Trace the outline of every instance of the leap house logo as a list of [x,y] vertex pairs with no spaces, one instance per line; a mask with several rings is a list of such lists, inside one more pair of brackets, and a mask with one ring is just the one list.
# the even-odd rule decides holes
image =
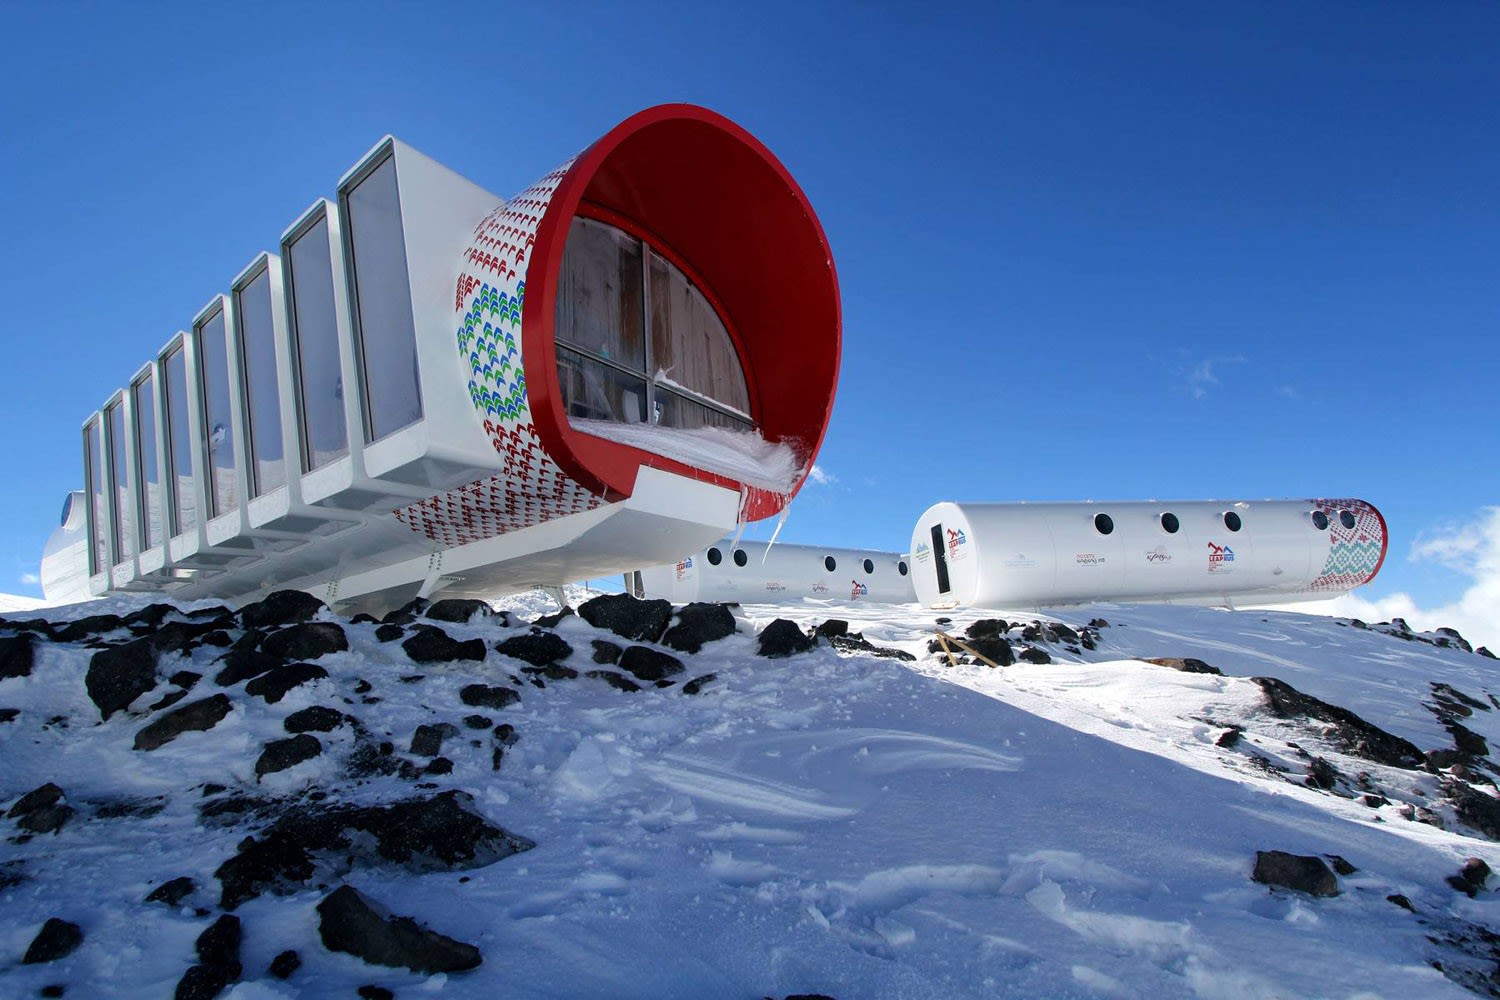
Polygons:
[[1229,546],[1220,546],[1212,542],[1208,542],[1208,569],[1209,573],[1230,571],[1232,568],[1231,564],[1235,561],[1235,554]]
[[855,580],[852,581],[851,600],[856,600],[862,597],[867,597],[869,592],[867,585]]
[[949,560],[955,560],[959,558],[958,550],[960,546],[965,544],[967,540],[964,532],[960,529],[951,529],[947,529],[949,556]]
[[676,578],[681,581],[693,566],[693,559],[689,556],[680,561],[676,565]]

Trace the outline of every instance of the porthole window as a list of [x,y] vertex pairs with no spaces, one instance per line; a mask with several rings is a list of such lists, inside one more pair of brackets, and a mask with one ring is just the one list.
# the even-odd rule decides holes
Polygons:
[[904,561],[900,561],[898,564],[898,571],[901,576],[906,576],[908,573],[908,564]]
[[747,555],[743,549],[735,549],[732,557],[735,564],[740,567],[746,566],[748,560]]
[[1320,531],[1327,530],[1329,526],[1329,520],[1325,512],[1321,510],[1316,510],[1312,512],[1311,518],[1314,525]]
[[706,557],[710,565],[717,566],[721,564],[723,556],[721,551],[717,547],[713,547],[707,550]]
[[837,564],[833,556],[825,556],[824,563],[825,569],[829,572],[835,572]]
[[1223,514],[1223,521],[1225,528],[1231,532],[1238,532],[1242,526],[1242,522],[1240,516],[1235,511],[1228,511]]
[[1112,518],[1108,514],[1100,513],[1095,516],[1094,521],[1095,529],[1102,535],[1108,535],[1112,533],[1114,526]]
[[1354,514],[1350,511],[1346,509],[1339,512],[1339,521],[1345,529],[1353,530],[1357,522]]
[[867,558],[863,560],[864,572],[868,575],[874,574],[875,567],[873,561]]
[[1164,512],[1160,517],[1160,524],[1164,531],[1170,534],[1174,534],[1178,532],[1180,525],[1179,519],[1174,513],[1168,512]]

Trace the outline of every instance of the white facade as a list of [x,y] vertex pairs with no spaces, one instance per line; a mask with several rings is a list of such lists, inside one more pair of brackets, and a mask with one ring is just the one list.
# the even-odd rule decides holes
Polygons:
[[754,542],[723,542],[668,564],[652,566],[640,571],[645,596],[666,599],[678,604],[697,601],[752,603],[787,603],[810,599],[888,603],[909,603],[916,600],[908,559],[899,553],[879,551]]

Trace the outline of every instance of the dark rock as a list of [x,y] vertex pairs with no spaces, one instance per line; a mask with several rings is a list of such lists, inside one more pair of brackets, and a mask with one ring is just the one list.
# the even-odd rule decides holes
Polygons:
[[1032,622],[1022,627],[1021,636],[1022,640],[1029,643],[1032,643],[1044,641],[1044,635],[1040,622]]
[[1475,710],[1490,711],[1490,705],[1460,691],[1449,684],[1438,682],[1430,682],[1434,698],[1440,709],[1447,711],[1462,717],[1470,717]]
[[318,904],[320,938],[329,950],[348,953],[372,964],[404,968],[425,974],[467,971],[481,964],[482,957],[478,949],[422,927],[409,917],[392,917],[350,886],[341,886]]
[[225,654],[216,661],[224,666],[215,677],[215,683],[222,687],[231,686],[265,673],[286,663],[284,658],[250,648],[236,647]]
[[188,652],[197,644],[201,637],[215,630],[215,623],[173,621],[147,633],[159,653]]
[[632,641],[657,642],[665,632],[672,613],[671,603],[662,599],[642,600],[626,594],[606,594],[591,599],[578,607],[578,614],[593,627],[605,629]]
[[28,948],[22,960],[22,964],[37,964],[55,961],[69,955],[79,947],[85,938],[80,926],[53,916],[47,920]]
[[1022,649],[1017,655],[1019,660],[1038,665],[1050,664],[1052,661],[1050,655],[1045,651],[1035,647],[1028,646]]
[[470,729],[488,729],[494,724],[492,719],[486,716],[477,714],[472,714],[465,717],[463,720],[465,726]]
[[1389,800],[1383,796],[1376,794],[1364,794],[1361,798],[1362,803],[1369,808],[1376,809],[1390,804]]
[[435,724],[423,724],[418,727],[411,741],[410,752],[415,755],[427,757],[435,757],[441,752],[442,744],[445,738],[459,735],[458,728],[447,722]]
[[195,947],[201,963],[206,966],[222,968],[229,972],[229,980],[238,979],[241,972],[240,949],[243,935],[240,919],[232,914],[223,914],[198,937]]
[[1147,658],[1142,661],[1148,663],[1166,667],[1186,673],[1208,674],[1222,676],[1221,670],[1199,659],[1193,658]]
[[623,648],[619,645],[605,640],[592,640],[593,653],[592,658],[596,664],[617,664],[623,652]]
[[192,878],[186,876],[182,876],[170,880],[157,887],[145,897],[145,902],[159,902],[174,908],[178,907],[185,899],[196,891],[196,884]]
[[287,950],[276,955],[269,967],[270,973],[277,978],[283,980],[290,978],[301,967],[302,962],[298,953],[294,950]]
[[28,880],[29,876],[20,862],[0,863],[0,892],[24,883]]
[[974,652],[991,660],[1003,667],[1015,663],[1015,656],[1012,646],[1004,636],[997,633],[988,635],[983,634],[972,638],[966,643]]
[[35,640],[33,635],[28,632],[6,637],[0,637],[0,679],[27,677],[31,673],[35,658]]
[[399,625],[391,623],[386,623],[378,626],[375,631],[375,636],[378,641],[382,643],[388,643],[402,638],[406,631]]
[[362,679],[358,679],[354,689],[354,693],[359,694],[364,694],[372,690],[372,686],[369,681]]
[[289,714],[283,722],[283,726],[286,731],[294,734],[312,732],[330,732],[346,722],[345,716],[336,709],[322,706],[311,706]]
[[156,702],[150,705],[147,710],[148,713],[156,712],[169,707],[182,700],[190,692],[180,689],[169,692]]
[[573,651],[570,645],[554,633],[544,631],[528,634],[511,636],[496,645],[496,651],[502,654],[540,667],[568,658]]
[[452,662],[460,660],[483,661],[487,652],[484,641],[477,638],[464,641],[455,640],[441,629],[434,627],[416,633],[402,643],[402,649],[410,659],[418,663]]
[[20,716],[20,710],[13,708],[0,708],[0,724],[12,722]]
[[431,620],[462,624],[468,623],[476,616],[491,617],[494,611],[489,604],[481,600],[473,599],[449,598],[436,601],[426,608],[424,616]]
[[1465,782],[1445,780],[1443,784],[1444,793],[1448,796],[1460,821],[1480,832],[1490,840],[1500,840],[1500,801],[1493,796],[1477,790]]
[[1236,746],[1239,742],[1243,734],[1244,730],[1239,726],[1231,725],[1215,740],[1215,745],[1219,747],[1228,749]]
[[981,619],[968,626],[965,631],[966,636],[971,639],[1001,636],[1009,630],[1010,626],[1008,622],[1003,619]]
[[68,623],[57,626],[53,637],[55,642],[72,643],[95,637],[100,637],[122,627],[125,621],[120,616],[112,614],[103,614],[83,617]]
[[351,624],[380,624],[380,620],[373,615],[366,612],[360,612],[352,616],[349,620]]
[[239,843],[236,855],[221,864],[214,874],[221,884],[220,905],[227,910],[236,909],[241,903],[259,896],[268,889],[280,892],[290,891],[310,879],[316,870],[307,848],[275,827],[259,839],[251,837]]
[[693,679],[684,684],[682,690],[685,695],[698,695],[703,689],[703,688],[717,679],[716,673],[708,673]]
[[223,605],[215,605],[209,607],[179,612],[186,617],[193,620],[210,619],[219,620],[223,619],[234,620],[234,614],[229,608]]
[[1054,641],[1069,642],[1076,642],[1080,640],[1080,634],[1065,623],[1058,622],[1048,625],[1048,632]]
[[513,689],[507,687],[493,686],[476,683],[465,686],[460,692],[460,697],[463,704],[473,707],[485,707],[495,709],[501,709],[520,701],[519,694]]
[[1309,718],[1328,724],[1333,729],[1324,735],[1343,751],[1374,762],[1405,769],[1422,768],[1426,763],[1425,755],[1414,745],[1367,722],[1354,713],[1305,694],[1278,679],[1256,676],[1252,680],[1263,689],[1269,712],[1280,718]]
[[1387,895],[1386,900],[1404,909],[1414,913],[1415,909],[1413,905],[1407,897],[1401,894]]
[[157,602],[129,613],[123,617],[122,623],[128,626],[142,626],[153,628],[160,626],[168,614],[176,613],[177,609],[173,605]]
[[57,833],[74,814],[74,809],[65,802],[62,789],[50,782],[20,797],[7,813],[8,817],[16,819],[18,828],[31,834]]
[[1472,758],[1479,758],[1488,756],[1489,748],[1486,741],[1483,737],[1454,720],[1445,722],[1445,727],[1453,738],[1456,751],[1463,755]]
[[519,736],[516,732],[513,726],[507,723],[503,723],[495,726],[491,737],[498,743],[502,745],[509,746],[514,744],[519,740]]
[[11,807],[7,813],[8,818],[15,818],[26,815],[39,809],[51,807],[64,799],[64,791],[54,783],[49,782],[21,796]]
[[[675,622],[660,639],[662,645],[691,654],[696,653],[707,643],[735,634],[736,623],[732,613],[724,604],[695,602],[678,609]],[[825,630],[831,626],[837,631],[837,626],[832,620],[818,627]],[[843,622],[843,629],[847,632],[847,622]]]
[[841,637],[847,635],[849,630],[849,624],[846,620],[838,619],[829,619],[814,628],[814,634],[827,638]]
[[366,984],[359,987],[355,993],[363,1000],[394,1000],[395,994],[387,988],[372,984]]
[[787,619],[778,618],[766,626],[758,636],[758,654],[770,658],[783,658],[807,651],[813,644],[811,639],[803,633],[795,623]]
[[1314,757],[1307,767],[1307,776],[1304,783],[1310,787],[1326,790],[1333,790],[1341,776],[1340,772],[1323,757]]
[[828,641],[840,652],[864,654],[910,662],[915,661],[916,657],[902,650],[878,646],[865,639],[861,633],[853,633],[840,636],[827,637]]
[[637,692],[641,690],[640,686],[622,674],[613,671],[599,670],[591,670],[586,673],[587,677],[603,680],[615,689],[627,692]]
[[1346,877],[1357,873],[1359,869],[1342,857],[1342,856],[1330,854],[1325,856],[1328,860],[1336,874]]
[[383,622],[401,625],[410,624],[430,606],[431,602],[427,599],[418,597],[411,600],[407,604],[384,615],[382,619]]
[[[299,591],[284,590],[271,593],[259,601],[245,605],[240,610],[240,620],[246,628],[267,628],[308,622],[327,606],[322,601],[312,595]],[[295,658],[302,658],[300,654]]]
[[1491,871],[1486,862],[1478,858],[1468,858],[1458,874],[1448,876],[1445,880],[1449,886],[1473,898],[1486,888]]
[[1089,621],[1088,625],[1090,628],[1097,629],[1110,627],[1110,623],[1106,620],[1101,618],[1094,618]]
[[1252,877],[1254,881],[1264,884],[1291,889],[1319,897],[1331,897],[1339,894],[1337,879],[1324,861],[1317,856],[1300,856],[1280,851],[1257,851],[1256,862]]
[[279,772],[322,754],[322,746],[316,737],[304,733],[284,739],[272,741],[266,745],[255,766],[255,771],[258,778],[267,774]]
[[556,664],[550,664],[544,667],[521,667],[522,673],[530,675],[534,678],[538,676],[553,680],[570,680],[575,679],[579,676],[579,672],[572,668]]
[[454,763],[448,758],[439,756],[432,759],[423,770],[425,774],[438,776],[451,774],[454,768]]
[[156,687],[158,653],[148,636],[93,653],[85,680],[86,688],[90,698],[98,708],[104,720],[125,709],[137,698]]
[[619,662],[619,667],[642,681],[655,681],[684,672],[684,666],[678,658],[646,646],[636,646],[628,647],[623,653]]
[[282,629],[267,636],[261,645],[265,652],[290,660],[305,660],[314,659],[326,654],[344,651],[350,647],[342,627],[332,622],[306,622]]
[[279,666],[249,681],[246,686],[247,694],[264,698],[267,703],[277,703],[292,689],[303,684],[328,677],[326,670],[313,664],[299,662]]
[[1487,658],[1496,659],[1496,654],[1486,647],[1482,646],[1475,650],[1476,653]]
[[38,990],[38,995],[43,998],[60,998],[66,996],[66,985],[60,983],[46,984]]
[[202,732],[213,728],[229,714],[233,704],[225,694],[221,693],[190,703],[160,716],[137,733],[134,742],[134,750],[152,751],[170,742],[182,734],[191,731]]
[[230,970],[226,967],[199,964],[188,968],[178,982],[174,995],[174,1000],[211,1000],[225,990],[231,981]]
[[[539,627],[547,629],[554,629],[560,622],[569,617],[576,616],[572,607],[564,606],[554,613],[539,617],[533,624]],[[509,622],[509,615],[507,614],[507,622]]]
[[172,674],[168,681],[173,684],[184,689],[185,691],[190,690],[201,680],[202,675],[193,671],[185,670],[181,670]]

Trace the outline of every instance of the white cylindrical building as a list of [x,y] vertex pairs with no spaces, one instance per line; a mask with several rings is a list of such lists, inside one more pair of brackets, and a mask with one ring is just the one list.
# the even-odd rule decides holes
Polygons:
[[1357,498],[1311,500],[935,504],[920,517],[912,535],[911,568],[917,599],[931,608],[961,607],[1026,608],[1098,601],[1156,601],[1226,605],[1322,599],[1348,591],[1373,579],[1384,559],[1389,540],[1384,519],[1374,506]]
[[724,542],[685,557],[676,563],[649,567],[640,571],[645,596],[667,599],[678,604],[700,601],[751,603],[788,603],[810,598],[842,602],[909,603],[916,600],[908,559],[900,553],[800,545],[745,542],[734,545]]

